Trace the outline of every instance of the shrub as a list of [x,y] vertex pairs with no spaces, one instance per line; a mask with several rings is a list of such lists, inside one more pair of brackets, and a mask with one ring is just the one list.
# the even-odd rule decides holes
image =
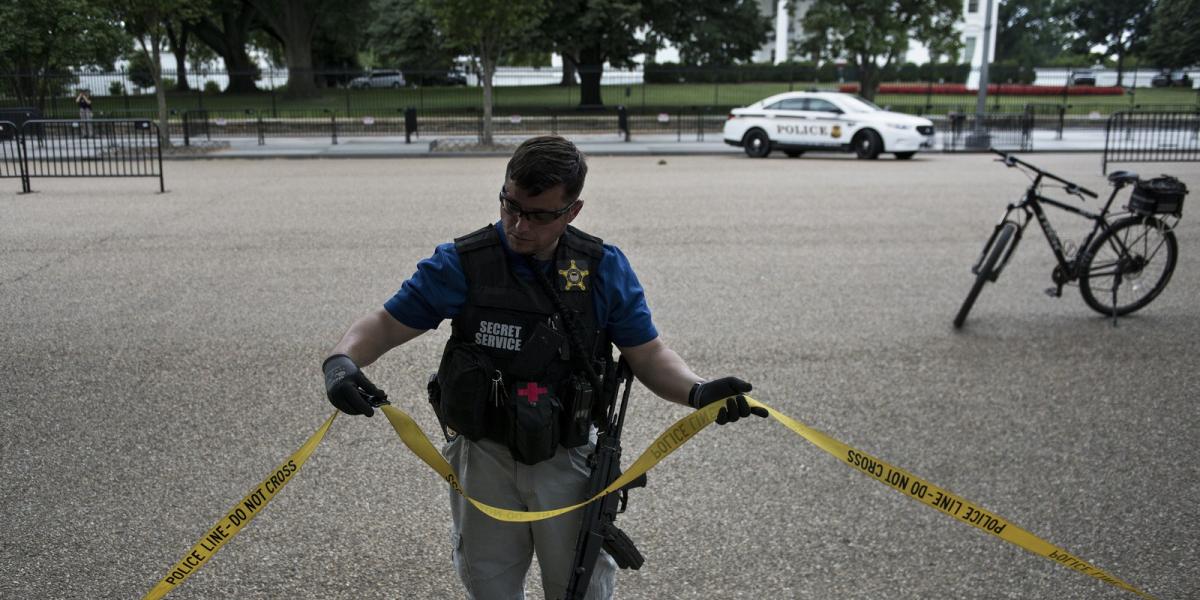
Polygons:
[[220,84],[215,81],[211,80],[207,80],[203,86],[203,92],[209,94],[217,94],[221,92]]
[[128,78],[137,88],[149,88],[153,87],[153,76],[151,60],[144,52],[136,52],[129,58],[128,71]]
[[110,81],[108,88],[109,96],[121,96],[125,94],[125,88],[123,82],[119,81]]
[[[964,84],[900,84],[881,84],[878,90],[879,94],[914,94],[957,95],[976,94],[977,88],[969,88]],[[988,94],[996,95],[1062,96],[1064,86],[1055,86],[1015,84],[988,84]],[[1069,86],[1066,91],[1069,96],[1089,96],[1122,95],[1125,91],[1120,87]],[[846,93],[858,93],[860,89],[859,83],[852,83],[839,86],[839,91]]]

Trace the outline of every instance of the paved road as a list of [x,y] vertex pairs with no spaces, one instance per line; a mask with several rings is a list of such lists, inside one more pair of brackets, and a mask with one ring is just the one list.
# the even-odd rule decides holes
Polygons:
[[[754,161],[734,156],[594,158],[580,226],[621,245],[639,271],[664,338],[703,375],[737,374],[755,383],[758,398],[798,419],[964,496],[1161,598],[1195,598],[1200,588],[1200,454],[1196,359],[1200,326],[1200,225],[1191,213],[1178,230],[1183,257],[1164,296],[1117,328],[1088,310],[1072,288],[1058,301],[1043,296],[1053,262],[1034,231],[999,282],[986,288],[964,332],[949,323],[970,283],[969,266],[1004,203],[1017,197],[1027,180],[981,156],[930,155],[866,163],[838,156]],[[349,322],[384,301],[435,244],[495,219],[502,158],[420,160],[171,162],[166,165],[167,195],[148,180],[42,180],[33,195],[16,195],[13,180],[0,197],[0,370],[0,479],[0,598],[127,598],[141,596],[225,512],[328,416],[317,365]],[[898,495],[767,421],[705,431],[657,468],[622,522],[648,557],[646,568],[618,579],[621,598],[1127,598],[1131,595],[1021,550]],[[403,448],[382,419],[339,419],[311,462],[259,518],[171,598],[446,598],[461,594],[449,562],[447,487]],[[448,329],[444,327],[387,356],[368,373],[432,432],[432,416],[419,395]],[[626,445],[633,454],[686,411],[637,390]],[[1097,155],[1037,155],[1030,159],[1094,189],[1104,189]],[[1147,173],[1173,172],[1200,191],[1200,167],[1194,164],[1130,165]],[[1078,234],[1064,215],[1056,221],[1063,236]]]

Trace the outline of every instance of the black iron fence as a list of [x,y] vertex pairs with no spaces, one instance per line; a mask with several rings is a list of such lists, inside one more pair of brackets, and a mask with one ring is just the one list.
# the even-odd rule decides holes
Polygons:
[[[259,145],[267,144],[270,138],[327,137],[336,145],[340,137],[404,137],[406,141],[444,137],[481,137],[484,127],[484,118],[481,110],[446,111],[418,110],[415,106],[379,114],[346,115],[337,111],[282,111],[275,113],[259,113],[252,111],[188,111],[169,123],[186,145],[198,139],[256,137]],[[622,106],[585,110],[537,110],[497,112],[492,115],[492,129],[495,136],[572,135],[614,134],[628,141],[639,135],[674,136],[677,141],[703,141],[721,133],[727,112],[705,107],[679,107],[673,110],[649,111],[629,110]]]
[[[585,97],[584,72],[566,76],[557,68],[501,68],[494,77],[493,104],[499,111],[541,109],[567,110],[585,106],[626,106],[632,111],[656,112],[691,106],[710,106],[717,111],[745,105],[779,92],[814,89],[858,92],[856,71],[850,67],[793,65],[746,65],[724,68],[651,65],[633,70],[608,69],[592,75],[600,80],[595,96]],[[180,114],[188,110],[251,111],[274,118],[289,110],[336,111],[344,116],[392,113],[409,105],[421,111],[455,111],[480,107],[483,93],[476,74],[462,73],[450,78],[446,71],[404,70],[397,77],[376,79],[361,71],[318,71],[307,74],[316,87],[301,94],[288,90],[288,72],[264,69],[247,73],[205,70],[185,74],[169,71],[163,73],[168,109]],[[1033,79],[992,73],[998,83],[989,91],[987,113],[1020,112],[1030,103],[1061,105],[1066,114],[1086,116],[1099,111],[1102,120],[1115,111],[1166,105],[1200,106],[1200,89],[1192,78],[1157,80],[1146,67],[1127,72],[1118,86],[1115,76],[1082,84],[1076,69],[1065,68]],[[0,107],[34,106],[49,118],[78,118],[75,94],[80,89],[90,90],[94,111],[111,116],[143,116],[157,108],[153,85],[144,74],[122,72],[82,73],[0,74]],[[965,87],[969,70],[960,65],[937,65],[885,75],[876,102],[898,111],[919,114],[974,112],[975,90]]]
[[1102,171],[1106,173],[1109,162],[1155,162],[1200,161],[1200,111],[1186,112],[1120,112],[1113,114],[1107,121],[1105,132],[1105,146],[1102,162]]
[[7,121],[0,121],[0,178],[21,178],[22,191],[29,191],[28,173],[24,167],[23,150],[20,141],[20,130],[15,123]]
[[1013,114],[1004,114],[986,113],[981,120],[974,114],[951,113],[946,120],[942,133],[942,147],[945,152],[978,151],[985,151],[991,148],[1006,150],[1033,151],[1033,131],[1034,119],[1031,113]]
[[160,191],[165,191],[159,131],[156,124],[148,120],[35,120],[27,120],[19,129],[11,122],[0,123],[0,156],[3,160],[0,177],[21,177],[23,193],[31,192],[31,178],[151,177],[159,179]]

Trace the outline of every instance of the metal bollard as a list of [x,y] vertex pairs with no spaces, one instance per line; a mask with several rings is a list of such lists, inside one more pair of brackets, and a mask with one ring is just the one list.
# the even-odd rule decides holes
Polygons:
[[417,113],[415,107],[407,107],[404,111],[405,134],[406,144],[411,143],[411,137],[418,132]]

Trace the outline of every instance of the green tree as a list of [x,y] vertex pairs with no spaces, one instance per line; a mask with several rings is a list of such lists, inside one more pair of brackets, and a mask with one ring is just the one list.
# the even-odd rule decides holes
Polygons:
[[294,98],[315,96],[317,92],[313,67],[313,40],[319,20],[330,10],[340,10],[339,3],[323,2],[319,0],[250,0],[252,5],[257,9],[267,30],[282,43],[288,69],[287,96]]
[[749,58],[764,42],[770,29],[770,20],[758,12],[758,2],[747,0],[648,0],[641,2],[622,0],[571,0],[556,2],[541,26],[542,34],[564,58],[564,84],[576,69],[580,79],[580,106],[598,106],[602,104],[600,84],[605,63],[615,66],[631,66],[635,57],[640,54],[651,56],[668,41],[677,46],[684,61],[691,64],[724,65]]
[[1075,51],[1088,51],[1097,46],[1104,48],[1098,54],[1103,58],[1116,57],[1117,63],[1118,86],[1123,85],[1124,57],[1142,48],[1150,28],[1150,19],[1155,3],[1148,1],[1124,0],[1074,0],[1066,9],[1068,17],[1078,32],[1074,45]]
[[1007,61],[1025,68],[1044,66],[1047,61],[1061,54],[1070,45],[1071,41],[1063,15],[1065,0],[1000,0],[996,25],[996,42],[995,57],[997,62]]
[[20,0],[0,3],[0,71],[0,84],[23,105],[36,107],[44,111],[48,94],[61,92],[61,83],[70,68],[94,65],[111,68],[115,60],[131,46],[132,40],[110,17],[105,7],[86,0]]
[[652,35],[637,35],[641,28],[648,26],[644,3],[615,0],[574,0],[555,3],[554,8],[546,15],[541,28],[541,38],[554,45],[566,64],[564,71],[577,71],[580,81],[580,107],[602,106],[600,83],[605,62],[618,68],[632,66],[632,59],[639,54],[651,54],[660,46],[659,39]]
[[673,43],[679,50],[681,62],[688,65],[726,66],[738,61],[749,59],[767,40],[772,28],[772,20],[760,13],[759,2],[743,0],[667,1],[645,2],[648,8],[647,18],[652,28],[651,35]]
[[483,84],[483,132],[481,138],[481,144],[489,145],[493,144],[493,127],[492,122],[493,97],[492,80],[501,55],[521,46],[526,38],[535,31],[546,6],[544,0],[509,0],[503,3],[492,0],[430,0],[440,29],[444,32],[448,41],[455,46],[470,50],[479,62],[481,80]]
[[109,7],[115,19],[123,24],[127,32],[134,37],[143,52],[150,57],[150,68],[156,95],[158,114],[159,134],[162,147],[170,147],[170,142],[167,116],[166,93],[161,65],[161,55],[167,41],[167,21],[172,18],[186,19],[203,9],[198,4],[189,0],[108,0]]
[[215,53],[209,48],[198,42],[193,34],[193,19],[210,11],[208,0],[194,0],[188,4],[186,13],[168,15],[163,23],[167,39],[167,46],[174,56],[176,65],[176,83],[173,91],[186,92],[191,89],[188,79],[188,69],[194,65],[198,65],[216,57]]
[[815,0],[803,18],[803,28],[806,34],[800,47],[816,55],[844,58],[858,68],[861,96],[872,100],[876,95],[883,71],[891,68],[906,54],[910,40],[921,42],[930,48],[931,54],[954,55],[960,46],[954,26],[961,18],[963,6],[959,0]]
[[149,89],[154,87],[154,75],[151,57],[139,49],[133,52],[128,58],[128,62],[126,74],[130,82],[139,88]]
[[407,77],[419,83],[423,74],[447,71],[453,64],[457,52],[438,25],[432,3],[425,0],[373,0],[371,4],[372,18],[367,28],[367,47],[377,61],[372,67],[384,66],[404,69]]
[[247,93],[257,91],[256,82],[259,77],[259,70],[256,64],[250,57],[248,49],[252,28],[259,27],[257,10],[246,0],[212,0],[209,9],[190,21],[192,31],[200,41],[213,50],[224,62],[229,78],[229,84],[225,91],[229,93]]
[[313,38],[313,67],[318,72],[317,83],[318,87],[346,83],[356,75],[361,66],[359,59],[360,54],[367,45],[367,37],[363,31],[364,23],[370,23],[376,15],[372,12],[369,0],[351,0],[342,3],[338,11],[321,18]]
[[1194,65],[1200,62],[1200,0],[1158,0],[1153,13],[1149,37],[1145,53],[1146,58],[1163,68],[1180,68]]
[[176,65],[176,83],[174,91],[179,92],[185,92],[190,91],[190,85],[188,79],[188,53],[191,46],[189,39],[191,33],[188,24],[185,22],[168,19],[164,25],[168,43],[168,48],[174,56]]

